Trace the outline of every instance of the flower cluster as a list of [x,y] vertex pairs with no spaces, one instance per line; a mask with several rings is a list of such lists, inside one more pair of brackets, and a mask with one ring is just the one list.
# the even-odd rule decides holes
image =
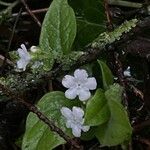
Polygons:
[[[74,71],[74,76],[68,75],[67,75],[63,78],[62,83],[64,87],[68,88],[65,93],[66,98],[70,99],[74,99],[78,96],[80,101],[84,102],[84,101],[88,100],[91,96],[90,90],[95,90],[97,86],[97,83],[95,78],[93,77],[88,77],[86,70],[82,69],[78,69]],[[65,117],[66,121],[66,127],[72,129],[72,134],[76,137],[80,137],[81,135],[81,131],[87,132],[90,128],[90,126],[88,126],[84,125],[84,112],[82,108],[74,106],[72,109],[72,110],[66,107],[62,107],[61,110],[61,114]],[[30,54],[27,50],[24,44],[21,44],[21,49],[20,47],[17,51],[20,57],[20,58],[17,62],[17,67],[18,69],[22,69],[24,72],[26,69],[26,67],[31,60],[31,58]],[[32,66],[32,68],[37,68],[41,65],[43,65],[42,62],[36,60]],[[34,53],[35,51],[36,53],[36,47],[31,47],[30,51]]]
[[[82,69],[78,69],[74,71],[74,75],[75,76],[67,75],[63,78],[62,83],[64,87],[68,88],[65,93],[66,98],[71,99],[75,99],[78,95],[80,101],[84,101],[88,100],[91,96],[90,90],[92,90],[96,89],[97,85],[96,79],[93,77],[88,78],[88,74],[87,74],[86,70]],[[62,107],[61,112],[64,117],[65,117],[66,121],[66,127],[72,129],[72,132],[75,137],[80,137],[81,135],[81,131],[87,132],[90,128],[89,126],[85,126],[84,123],[84,112],[82,108],[73,106],[72,111],[68,108],[66,107]]]

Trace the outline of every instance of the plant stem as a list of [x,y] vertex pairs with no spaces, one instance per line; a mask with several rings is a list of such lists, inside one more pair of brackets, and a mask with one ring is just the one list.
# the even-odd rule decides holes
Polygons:
[[[44,13],[49,9],[47,8],[41,8],[43,9],[31,10],[30,11],[34,14]],[[28,15],[30,14],[26,12],[22,12],[21,15],[23,16]],[[12,14],[13,17],[15,17],[19,14],[17,13]]]
[[41,120],[46,124],[48,125],[51,130],[52,131],[56,132],[61,137],[69,144],[77,150],[78,149],[80,149],[80,147],[76,141],[77,140],[72,139],[67,135],[50,120],[48,120],[50,119],[46,116],[40,111],[39,110],[35,105],[28,103],[20,97],[13,92],[7,87],[3,85],[0,82],[0,91],[4,92],[2,93],[4,94],[10,98],[13,99],[17,100],[18,102],[23,104],[25,106],[32,112],[37,115],[37,117]]
[[0,14],[6,14],[10,12],[19,2],[19,0],[17,0],[12,3],[10,4],[12,5],[8,5],[8,7],[0,12]]
[[0,0],[0,5],[7,6],[9,6],[13,4],[11,3],[4,2]]
[[13,3],[11,3],[10,7],[9,5],[7,9],[11,9],[15,7],[19,2],[19,0],[14,1]]
[[37,24],[40,28],[41,27],[41,23],[38,19],[30,9],[27,4],[25,0],[21,0],[22,3],[29,14]]
[[11,45],[15,32],[16,27],[19,20],[20,15],[22,10],[22,7],[19,12],[17,17],[16,18],[12,31],[9,41],[8,45],[4,59],[3,64],[2,62],[2,67],[0,73],[1,74],[2,74],[7,61],[8,53],[10,49]]
[[108,0],[108,3],[111,5],[116,5],[126,7],[139,8],[141,8],[143,5],[140,3],[131,2],[127,1],[119,0]]

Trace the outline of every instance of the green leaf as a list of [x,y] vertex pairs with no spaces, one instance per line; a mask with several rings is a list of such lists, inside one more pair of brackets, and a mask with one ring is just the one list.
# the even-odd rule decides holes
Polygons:
[[109,119],[109,110],[107,104],[107,100],[106,100],[104,92],[102,90],[98,89],[93,97],[88,101],[86,109],[85,120],[85,124],[92,126],[100,125],[101,124],[105,122]]
[[[23,139],[22,150],[51,150],[59,145],[64,144],[65,142],[59,135],[51,131],[49,127],[38,118],[35,114],[31,113],[30,113],[27,119],[26,130],[25,134]],[[70,107],[75,105],[76,103],[75,101],[71,101],[65,98],[64,93],[56,91],[57,92],[52,92],[47,94],[43,97],[41,99],[38,104],[38,107],[40,110],[42,112],[60,128],[68,135],[72,136],[71,135],[70,129],[66,128],[65,121],[61,114],[60,110],[63,106]]]
[[84,47],[91,42],[101,33],[105,31],[105,20],[106,20],[104,7],[103,6],[103,1],[101,0],[70,0],[69,2],[72,7],[74,10],[76,15],[77,21],[77,34],[74,45],[74,48],[78,50],[82,50],[83,48]]
[[105,92],[105,95],[107,99],[112,101],[113,100],[121,103],[122,99],[122,97],[123,87],[118,84],[114,84],[112,85],[111,85],[109,89]]
[[40,45],[43,51],[49,51],[54,58],[63,53],[63,54],[67,54],[71,51],[71,47],[73,43],[74,39],[76,35],[76,24],[75,15],[73,9],[68,5],[67,0],[53,0],[43,22],[40,38]]
[[87,132],[82,132],[82,134],[80,138],[82,139],[80,140],[88,141],[93,139],[94,137],[95,139],[95,127],[90,127],[90,130]]
[[96,136],[100,142],[103,146],[114,146],[120,144],[121,144],[125,141],[126,141],[130,140],[132,132],[132,129],[126,112],[124,108],[120,102],[115,101],[117,100],[108,99],[108,105],[110,113],[110,117],[108,121],[108,122],[105,123],[97,127],[96,134]]
[[110,69],[108,67],[105,63],[99,60],[98,61],[98,62],[100,66],[102,74],[103,86],[106,91],[109,87],[109,86],[113,84],[113,76]]
[[80,57],[85,53],[81,51],[72,51],[71,53],[67,55],[63,55],[63,56],[59,61],[58,59],[58,64],[59,62],[62,66],[62,70],[70,70],[70,67],[74,65],[72,64],[75,64]]

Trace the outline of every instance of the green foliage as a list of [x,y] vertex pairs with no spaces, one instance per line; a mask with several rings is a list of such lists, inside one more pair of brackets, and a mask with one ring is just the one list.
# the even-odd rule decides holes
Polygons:
[[85,122],[86,124],[91,126],[95,126],[96,129],[95,134],[98,139],[103,146],[114,146],[130,140],[132,132],[132,129],[125,109],[121,103],[122,99],[123,88],[118,84],[113,84],[113,78],[112,74],[110,70],[104,62],[98,60],[98,62],[101,68],[103,84],[105,91],[98,89],[93,97],[87,102],[85,118]]
[[69,2],[73,9],[74,9],[77,21],[77,35],[75,41],[74,48],[77,50],[83,50],[81,49],[92,41],[101,33],[105,31],[105,25],[104,23],[106,19],[104,11],[103,2],[102,0],[69,0]]
[[37,82],[37,78],[39,78],[39,75],[34,74],[30,73],[25,73],[27,74],[11,74],[7,75],[7,77],[6,78],[2,77],[0,79],[0,83],[5,86],[9,87],[12,91],[16,92],[16,91],[21,95],[24,91],[29,89],[30,87],[30,83],[33,82],[31,83]]
[[96,38],[94,42],[92,42],[92,47],[94,48],[98,47],[99,48],[103,48],[106,44],[110,44],[117,40],[120,40],[121,36],[125,33],[129,32],[133,27],[135,27],[138,21],[137,19],[131,19],[133,20],[126,21],[121,25],[113,31],[111,32],[105,32],[99,35],[97,39]]
[[129,120],[123,106],[118,102],[113,100],[107,100],[110,113],[110,117],[108,121],[105,123],[97,127],[96,134],[96,136],[100,142],[103,146],[114,146],[120,144],[121,144],[125,141],[129,141],[131,137],[132,131],[131,124],[130,126]]
[[132,130],[127,114],[125,109],[121,103],[122,88],[119,84],[115,84],[110,86],[112,87],[105,92],[99,89],[97,90],[95,95],[89,100],[87,104],[85,118],[85,122],[86,124],[91,126],[95,126],[95,134],[99,141],[103,146],[114,146],[130,140],[132,132]]
[[[48,126],[40,120],[39,119],[35,114],[31,113],[30,113],[27,119],[26,130],[25,134],[23,139],[22,150],[50,150],[58,146],[59,145],[66,143],[65,142],[60,136],[50,130]],[[54,91],[43,96],[37,105],[41,112],[42,112],[59,127],[63,130],[66,134],[71,136],[70,130],[66,128],[65,121],[61,114],[60,110],[63,106],[70,107],[76,105],[76,103],[75,101],[71,101],[66,98],[65,97],[63,92]]]
[[121,103],[122,99],[123,87],[118,84],[114,84],[112,85],[111,85],[107,91],[106,90],[105,95],[107,99],[116,101]]
[[98,61],[99,65],[100,65],[102,76],[103,86],[105,90],[109,88],[109,86],[113,84],[113,76],[110,70],[107,65],[103,62],[99,60]]
[[59,58],[64,54],[69,54],[71,50],[71,47],[73,43],[76,33],[76,22],[74,12],[72,8],[68,5],[67,0],[53,0],[53,2],[51,4],[43,22],[40,38],[40,46],[43,52],[47,52],[46,53],[49,57],[49,62],[50,62],[48,67],[51,68],[54,62],[54,59],[58,59]]
[[37,62],[42,62],[43,64],[39,67],[36,68],[32,67],[31,67],[33,71],[33,72],[40,71],[41,72],[43,70],[47,71],[50,70],[53,64],[54,60],[49,58],[52,56],[47,52],[45,50],[45,52],[39,47],[35,47],[36,51],[34,52],[30,52],[30,54],[32,58],[32,66],[34,66],[34,63]]
[[6,6],[6,8],[5,9],[1,9],[0,12],[0,24],[4,23],[2,22],[7,22],[9,18],[10,18],[12,14],[12,9],[20,2],[17,0],[11,3],[0,1],[0,5]]
[[[138,20],[135,19],[127,21],[112,32],[106,32],[99,34],[104,30],[103,21],[105,20],[103,7],[102,6],[102,1],[94,0],[69,0],[69,4],[74,7],[75,13],[72,8],[68,5],[67,0],[53,0],[45,17],[42,27],[40,38],[40,48],[35,53],[30,52],[32,56],[32,61],[40,61],[44,63],[44,70],[50,70],[56,60],[58,64],[62,64],[64,70],[68,70],[73,63],[84,53],[80,51],[71,51],[76,34],[76,23],[75,16],[76,13],[78,31],[77,29],[77,36],[73,48],[79,50],[93,40],[99,35],[99,37],[92,43],[92,47],[99,47],[101,48],[108,44],[120,39],[123,33],[129,32],[136,24]],[[92,129],[88,132],[82,135],[81,139],[91,140],[95,135],[103,146],[112,146],[117,145],[129,140],[132,133],[132,129],[125,109],[121,103],[122,98],[123,88],[118,84],[113,84],[113,76],[107,65],[103,61],[98,60],[101,72],[103,85],[103,89],[97,89],[95,95],[86,103],[85,120],[85,124],[92,126]],[[40,120],[31,112],[27,118],[26,131],[23,139],[22,150],[49,150],[53,149],[59,145],[66,143],[59,135],[51,131],[47,125]],[[65,121],[61,114],[60,109],[65,106],[70,108],[73,106],[79,105],[79,101],[72,101],[65,98],[64,93],[56,91],[46,94],[37,104],[39,109],[52,121],[68,135],[72,137],[71,130],[66,128]]]
[[113,85],[112,85],[110,89],[109,89],[105,92],[99,89],[96,92],[96,93],[93,98],[92,98],[88,101],[86,109],[85,122],[87,125],[96,126],[95,134],[99,141],[103,146],[114,146],[120,144],[121,144],[125,141],[129,141],[131,137],[132,131],[132,129],[126,112],[125,109],[121,103],[122,87],[118,85],[120,84],[115,84]]
[[108,120],[109,116],[109,111],[107,105],[107,103],[104,92],[102,90],[98,89],[95,94],[88,102],[86,108],[85,120],[85,124],[92,126],[96,126],[102,124]]
[[122,95],[122,90],[119,90],[119,88],[122,89],[119,85],[115,84],[116,85],[112,85],[110,89],[105,92],[105,97],[107,100],[107,107],[108,105],[110,115],[108,121],[103,124],[98,126],[96,132],[96,136],[102,145],[107,146],[112,146],[116,145],[121,144],[125,141],[129,141],[131,137],[132,131],[132,130],[127,114],[125,109],[121,103],[121,99],[120,95]]
[[60,59],[59,61],[58,59],[58,63],[61,63],[63,67],[62,69],[65,70],[69,70],[70,69],[70,65],[71,66],[76,63],[76,62],[84,53],[85,52],[77,51],[79,52],[74,51],[72,52],[68,55],[63,55]]

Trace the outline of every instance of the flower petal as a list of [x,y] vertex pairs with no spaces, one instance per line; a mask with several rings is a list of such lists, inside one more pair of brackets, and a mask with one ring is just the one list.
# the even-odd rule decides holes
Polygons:
[[89,131],[90,127],[91,126],[82,126],[82,131],[86,132]]
[[23,44],[22,43],[20,47],[25,51],[27,51],[26,46]]
[[75,98],[77,95],[77,89],[75,88],[71,88],[67,90],[66,90],[65,94],[66,98],[71,99],[75,99]]
[[74,75],[76,79],[82,82],[83,82],[87,79],[88,75],[86,71],[87,70],[81,69],[77,69],[76,71],[75,69]]
[[22,59],[21,59],[17,61],[17,68],[22,69],[24,67],[25,63],[26,62],[22,61]]
[[69,75],[68,75],[64,76],[64,78],[62,79],[62,83],[64,87],[69,88],[71,88],[75,86],[76,84],[73,76]]
[[79,98],[81,101],[85,101],[90,98],[91,94],[90,91],[82,89],[79,91]]
[[17,61],[17,68],[19,69],[23,69],[24,72],[26,68],[26,67],[28,63],[29,62],[27,62],[22,59],[21,59]]
[[20,48],[16,51],[19,53],[20,58],[26,60],[30,60],[31,59],[30,54],[26,51],[28,50],[24,50]]
[[131,77],[131,73],[129,65],[128,68],[123,72],[124,76]]
[[81,135],[81,128],[79,126],[75,125],[72,127],[72,132],[75,137],[80,137]]
[[72,112],[69,108],[65,107],[62,107],[60,111],[61,111],[61,113],[65,118],[69,120],[70,119],[72,119],[73,115],[72,116]]
[[90,90],[92,90],[96,89],[97,85],[96,79],[93,77],[89,78],[88,78],[86,83],[83,85]]
[[67,128],[71,128],[72,126],[72,120],[67,120],[66,122],[66,126]]
[[72,112],[74,116],[76,119],[77,120],[81,122],[82,122],[84,114],[84,112],[82,108],[78,107],[73,106],[75,107],[72,108]]
[[20,48],[19,47],[17,51],[18,53],[21,58],[24,57],[24,53],[25,54],[23,50]]

